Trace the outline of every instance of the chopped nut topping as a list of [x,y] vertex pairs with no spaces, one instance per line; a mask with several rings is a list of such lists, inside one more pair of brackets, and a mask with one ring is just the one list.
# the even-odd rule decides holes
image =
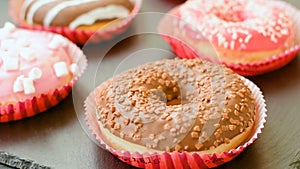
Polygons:
[[166,130],[170,130],[171,129],[171,125],[167,123],[167,124],[164,125],[164,129]]
[[115,131],[116,130],[120,130],[121,129],[121,125],[118,123],[117,122],[114,126]]
[[[151,148],[157,148],[158,150],[167,151],[173,150],[178,151],[192,151],[212,149],[225,142],[231,142],[226,133],[239,131],[243,132],[246,127],[252,125],[254,121],[249,121],[255,112],[254,107],[253,97],[250,90],[245,86],[240,78],[236,76],[229,70],[225,70],[223,76],[218,68],[211,67],[209,62],[207,68],[203,68],[203,64],[195,64],[194,61],[179,60],[173,61],[171,60],[167,62],[152,62],[145,66],[141,66],[137,69],[131,69],[126,72],[114,77],[113,81],[102,93],[97,100],[98,113],[97,116],[104,126],[113,132],[120,133],[120,138],[125,138]],[[189,137],[200,143],[193,145],[185,143],[181,137],[187,133]],[[206,124],[215,126],[215,130],[213,134],[201,128]],[[167,144],[171,141],[170,145],[179,144],[174,147],[160,147]],[[204,147],[204,141],[211,142],[210,146]],[[192,71],[187,65],[193,65]],[[186,66],[178,66],[179,62]],[[211,78],[212,75],[217,78]]]
[[199,138],[199,133],[197,132],[191,132],[191,134],[192,138],[197,139]]
[[197,125],[192,129],[195,131],[196,131],[200,132],[201,130],[199,126]]
[[180,145],[176,145],[175,147],[175,151],[180,151],[181,150],[181,146]]
[[203,144],[201,143],[197,143],[196,145],[195,143],[195,147],[198,151],[199,150],[203,147]]

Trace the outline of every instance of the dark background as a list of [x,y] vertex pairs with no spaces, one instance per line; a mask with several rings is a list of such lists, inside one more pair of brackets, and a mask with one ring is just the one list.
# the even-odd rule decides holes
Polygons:
[[[170,51],[169,46],[154,32],[159,14],[147,14],[137,17],[136,21],[132,24],[128,31],[114,40],[97,44],[89,44],[83,47],[83,49],[89,60],[89,67],[83,76],[76,85],[72,94],[57,106],[46,112],[34,117],[15,122],[0,124],[0,151],[6,151],[17,155],[21,157],[31,159],[39,163],[59,169],[68,168],[77,169],[87,168],[92,169],[96,168],[111,169],[127,169],[132,167],[120,161],[97,145],[86,126],[84,120],[83,100],[94,87],[121,70],[129,68],[149,60],[155,60],[167,57],[174,57]],[[236,169],[240,168],[249,169],[283,169],[287,168],[294,169],[299,169],[288,165],[300,159],[296,155],[300,150],[300,59],[298,55],[290,64],[279,70],[267,74],[248,78],[260,87],[264,94],[267,103],[268,115],[267,122],[262,134],[257,141],[231,162],[219,167],[221,169]],[[178,0],[144,0],[143,6],[141,12],[160,12],[165,13],[173,7],[183,2]],[[1,26],[5,21],[10,20],[7,8],[7,1],[0,0],[0,22]],[[289,0],[289,1],[300,9],[300,1],[296,0]]]

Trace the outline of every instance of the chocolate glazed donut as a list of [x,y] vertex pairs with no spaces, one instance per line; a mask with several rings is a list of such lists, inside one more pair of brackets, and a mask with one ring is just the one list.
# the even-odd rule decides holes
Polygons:
[[191,60],[184,60],[174,59],[147,63],[141,66],[126,71],[118,75],[107,81],[106,85],[101,85],[95,94],[98,109],[97,114],[99,124],[106,141],[111,147],[132,152],[140,152],[185,151],[203,153],[210,153],[227,151],[238,146],[247,137],[254,123],[255,107],[255,100],[250,90],[237,75],[227,68],[197,59]]
[[74,0],[24,0],[22,5],[21,18],[25,20],[30,24],[37,24],[47,26],[68,26],[73,29],[81,25],[92,25],[97,22],[119,18],[123,18],[128,16],[134,5],[128,0],[80,0],[82,1]]

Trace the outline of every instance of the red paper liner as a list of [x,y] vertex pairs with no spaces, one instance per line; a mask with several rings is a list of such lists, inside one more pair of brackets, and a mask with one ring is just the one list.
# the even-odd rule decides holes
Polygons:
[[127,30],[133,20],[139,11],[141,7],[142,3],[142,0],[133,0],[134,4],[134,7],[129,16],[116,25],[109,28],[101,29],[97,31],[87,30],[69,29],[68,27],[55,27],[51,26],[35,25],[31,25],[27,23],[23,20],[19,18],[20,4],[20,0],[10,0],[10,5],[9,3],[10,9],[10,15],[13,21],[21,27],[26,29],[47,31],[60,34],[66,37],[73,42],[80,45],[84,45],[87,42],[96,43],[104,41],[109,40],[122,33]]
[[103,83],[99,86],[89,95],[85,101],[86,115],[86,121],[90,129],[103,148],[107,150],[117,157],[122,161],[131,165],[139,168],[158,169],[167,169],[171,168],[178,169],[189,168],[198,169],[213,168],[223,164],[232,160],[242,152],[255,141],[262,132],[262,130],[266,121],[267,114],[266,113],[266,105],[262,93],[258,87],[253,83],[244,77],[240,77],[251,90],[257,103],[256,108],[257,112],[255,120],[253,129],[245,143],[236,148],[231,150],[227,152],[211,154],[203,154],[184,152],[181,153],[177,152],[167,153],[169,152],[158,153],[160,152],[152,153],[137,153],[139,152],[132,153],[122,150],[117,150],[109,146],[102,138],[102,133],[98,123],[96,115],[97,107],[95,101],[95,92],[101,89],[107,85],[107,81]]
[[[225,66],[231,69],[235,72],[241,75],[246,76],[252,76],[267,73],[276,70],[285,66],[286,65],[296,57],[300,49],[300,45],[298,45],[280,54],[265,60],[257,62],[249,63],[238,63],[238,64],[222,62]],[[175,54],[180,58],[185,58],[189,59],[198,58],[200,57],[203,58],[203,56],[199,56],[199,53],[198,53],[188,45],[185,43],[177,39],[165,35],[164,38],[170,45]]]
[[[68,50],[70,54],[74,61],[76,61],[78,68],[78,72],[68,83],[61,87],[53,90],[47,93],[44,93],[24,101],[20,101],[16,103],[5,105],[0,105],[0,123],[19,120],[36,115],[37,114],[44,112],[50,108],[56,105],[61,101],[66,98],[72,89],[73,86],[81,75],[82,75],[84,71],[87,66],[87,61],[86,57],[82,51],[74,44],[70,42],[68,45]],[[40,32],[41,36],[47,36],[53,33],[44,32]],[[60,36],[59,34],[55,36]]]
[[[277,55],[264,60],[250,63],[234,63],[220,62],[237,73],[244,76],[252,76],[267,73],[278,69],[283,67],[295,58],[300,49],[300,21],[298,17],[300,16],[300,12],[295,8],[284,2],[276,1],[277,4],[281,6],[285,6],[288,13],[294,19],[295,23],[295,45],[292,47]],[[179,13],[178,15],[178,10],[179,6],[171,10],[160,22],[158,28],[159,32],[163,37],[170,45],[172,49],[177,56],[181,58],[186,58],[191,59],[200,57],[206,59],[205,56],[201,55],[197,49],[197,48],[182,39],[179,39],[174,33],[172,29],[170,32],[170,25],[174,25],[174,23],[170,23],[170,19],[167,18],[173,17],[175,19],[180,20]]]

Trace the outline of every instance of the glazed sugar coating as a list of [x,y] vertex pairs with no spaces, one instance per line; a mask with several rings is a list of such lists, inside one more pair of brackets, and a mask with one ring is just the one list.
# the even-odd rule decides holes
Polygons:
[[23,3],[20,15],[20,18],[24,19],[30,24],[37,24],[47,26],[67,26],[73,29],[81,25],[91,25],[101,20],[108,20],[118,18],[124,18],[128,16],[134,5],[128,0],[86,0],[82,1],[74,0],[24,0]]
[[191,24],[195,24],[194,27],[197,28],[215,44],[224,48],[234,50],[234,49],[255,51],[260,50],[268,50],[275,49],[283,45],[288,45],[286,42],[292,32],[293,21],[285,11],[283,7],[279,7],[267,1],[255,0],[232,1],[226,0],[219,0],[215,3],[209,2],[205,2],[201,0],[188,2],[180,8],[180,13],[183,20]]
[[231,139],[243,132],[254,123],[255,107],[255,100],[250,90],[239,77],[230,70],[222,66],[203,61],[199,59],[189,60],[170,59],[155,62],[151,62],[126,71],[114,77],[108,82],[108,86],[95,94],[98,109],[97,114],[100,124],[114,135],[132,143],[140,145],[159,151],[203,151],[213,149],[224,143],[229,143]]

